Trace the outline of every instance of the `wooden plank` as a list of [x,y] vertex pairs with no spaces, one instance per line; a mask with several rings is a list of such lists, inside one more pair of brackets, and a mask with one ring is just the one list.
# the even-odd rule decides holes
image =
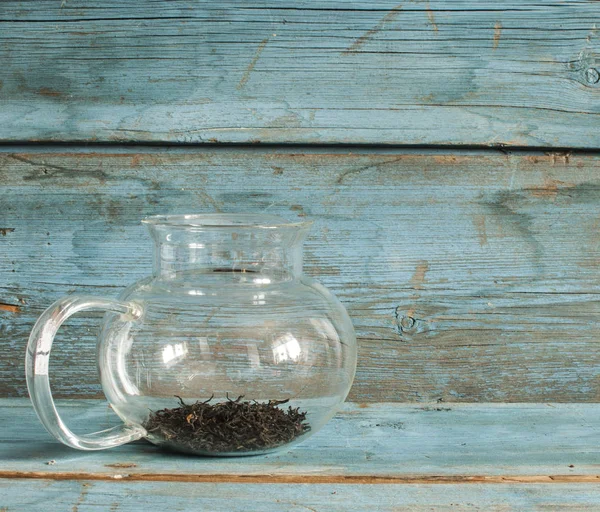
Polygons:
[[0,74],[0,141],[76,141],[267,142],[414,144],[461,144],[600,148],[600,80],[600,14],[595,0],[530,2],[516,1],[431,0],[423,2],[316,0],[266,0],[254,5],[228,0],[216,3],[205,0],[133,3],[110,0],[29,1],[5,0],[0,5],[0,52],[3,64]]
[[[599,286],[600,157],[592,154],[527,153],[371,150],[243,149],[210,150],[112,149],[92,151],[5,150],[0,156],[0,309],[0,394],[17,397],[26,395],[22,364],[26,338],[37,315],[58,296],[78,292],[116,296],[125,285],[150,273],[151,243],[138,220],[148,214],[199,211],[266,211],[290,218],[314,218],[316,223],[306,246],[305,270],[333,290],[348,307],[359,337],[359,368],[351,399],[359,401],[598,401],[600,395],[598,338],[600,313]],[[79,317],[63,329],[55,350],[53,387],[59,397],[100,396],[93,356],[99,317]]]
[[[347,403],[339,414],[319,432],[288,452],[259,457],[237,458],[198,458],[162,451],[146,442],[139,442],[100,452],[81,452],[62,445],[43,430],[28,401],[21,399],[1,399],[0,404],[0,478],[71,480],[126,481],[270,484],[424,484],[557,484],[600,483],[598,457],[600,453],[597,442],[600,408],[597,404],[378,404],[371,405]],[[68,401],[60,403],[60,410],[67,422],[81,433],[113,426],[119,421],[104,401]]]
[[347,512],[374,510],[381,512],[422,512],[436,510],[503,511],[534,511],[597,510],[600,499],[600,486],[566,484],[544,485],[506,485],[498,486],[476,485],[296,485],[202,484],[167,482],[126,482],[32,481],[0,480],[0,511],[42,509],[48,512],[63,512],[67,510],[77,512],[94,512],[98,510],[126,512],[137,512],[155,509],[158,502],[161,510],[209,510],[213,512],[304,512],[308,511]]

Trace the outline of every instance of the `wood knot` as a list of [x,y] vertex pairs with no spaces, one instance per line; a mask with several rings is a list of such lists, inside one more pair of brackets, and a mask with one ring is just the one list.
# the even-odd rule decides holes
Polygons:
[[594,52],[589,49],[585,49],[579,53],[578,57],[569,65],[570,70],[581,83],[586,86],[595,86],[600,85],[600,54]]
[[600,72],[595,68],[591,67],[586,70],[584,74],[586,81],[590,84],[597,84],[600,80]]
[[405,335],[411,335],[416,333],[418,329],[418,321],[412,316],[414,313],[412,309],[410,312],[404,312],[400,307],[396,308],[395,315],[397,330],[403,340],[406,341]]
[[410,316],[403,316],[400,320],[399,325],[400,323],[400,328],[404,331],[406,331],[411,330],[414,326],[416,322],[414,318]]

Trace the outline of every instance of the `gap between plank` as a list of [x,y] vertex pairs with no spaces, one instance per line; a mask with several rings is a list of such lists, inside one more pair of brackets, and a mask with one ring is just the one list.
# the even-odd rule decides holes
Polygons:
[[120,473],[49,472],[34,472],[0,471],[0,478],[7,479],[82,480],[107,481],[152,481],[159,482],[257,484],[365,484],[369,485],[378,484],[521,484],[600,483],[600,475],[535,475],[527,476],[467,475],[412,475],[390,476],[340,475],[319,475],[227,474],[202,474]]
[[163,141],[104,141],[89,142],[83,141],[53,141],[35,142],[23,140],[12,141],[0,139],[0,153],[31,153],[35,152],[72,154],[81,153],[117,154],[124,153],[149,153],[153,152],[168,153],[207,151],[232,151],[265,153],[275,151],[285,154],[301,151],[310,151],[315,153],[364,151],[366,153],[392,153],[405,152],[419,154],[423,151],[437,153],[508,154],[571,153],[582,155],[597,155],[600,151],[600,147],[544,146],[527,146],[499,144],[417,144],[363,143],[350,142],[346,143],[290,142],[263,142],[259,143],[235,142],[185,142]]

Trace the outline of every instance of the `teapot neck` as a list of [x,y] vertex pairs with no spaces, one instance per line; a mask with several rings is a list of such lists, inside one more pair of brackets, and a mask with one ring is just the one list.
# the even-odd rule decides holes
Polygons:
[[146,220],[155,243],[154,275],[163,280],[178,280],[190,282],[197,278],[204,283],[221,284],[227,282],[263,285],[300,278],[302,271],[302,245],[311,223],[276,223],[280,218],[265,215],[245,216],[219,214],[217,215],[152,217]]
[[230,281],[258,284],[268,284],[296,279],[302,274],[302,246],[298,244],[291,247],[279,246],[255,246],[212,244],[192,242],[186,244],[162,242],[157,241],[155,246],[154,275],[163,279],[175,280],[182,279],[188,281],[197,276],[208,283],[207,274],[213,274],[215,282]]

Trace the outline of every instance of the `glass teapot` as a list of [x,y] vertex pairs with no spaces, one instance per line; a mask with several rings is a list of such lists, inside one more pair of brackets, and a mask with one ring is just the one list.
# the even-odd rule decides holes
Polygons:
[[[128,287],[118,300],[75,295],[58,300],[41,315],[31,332],[26,355],[27,385],[35,410],[47,430],[66,445],[83,450],[100,450],[144,438],[155,444],[188,453],[225,456],[267,453],[298,443],[320,429],[332,417],[349,392],[356,369],[356,340],[352,324],[342,304],[323,286],[302,274],[302,245],[312,222],[289,222],[272,215],[211,214],[156,216],[144,219],[155,242],[153,275]],[[63,322],[76,312],[91,309],[107,310],[98,344],[98,363],[103,390],[111,405],[124,424],[105,431],[77,436],[63,423],[55,407],[49,384],[49,358],[54,336]]]

